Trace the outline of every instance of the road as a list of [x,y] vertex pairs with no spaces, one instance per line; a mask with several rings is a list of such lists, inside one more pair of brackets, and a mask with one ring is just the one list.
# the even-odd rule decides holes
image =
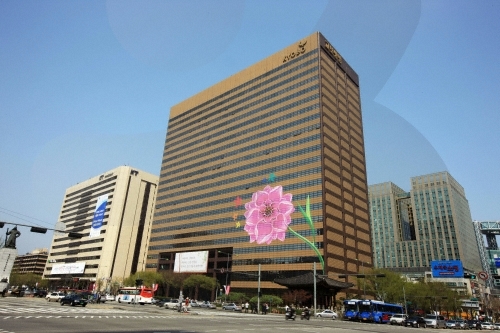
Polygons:
[[[299,332],[316,333],[324,333],[331,332],[348,333],[371,332],[378,333],[415,332],[416,329],[387,325],[347,322],[337,320],[313,318],[309,321],[286,321],[283,315],[268,314],[262,315],[230,312],[221,310],[195,309],[186,314],[160,308],[153,305],[130,305],[111,302],[103,304],[90,304],[84,308],[80,307],[62,306],[58,303],[54,302],[49,303],[43,299],[5,297],[0,299],[0,333],[85,333],[102,332],[111,333],[126,332],[149,333],[260,333],[278,332],[291,333]],[[433,329],[418,329],[427,332],[433,332],[438,331]]]

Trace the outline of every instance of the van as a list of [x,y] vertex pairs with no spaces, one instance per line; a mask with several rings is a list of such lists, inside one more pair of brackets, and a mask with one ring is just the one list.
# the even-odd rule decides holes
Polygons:
[[446,321],[444,317],[445,316],[437,315],[433,315],[429,314],[427,315],[426,315],[424,319],[425,319],[427,326],[427,327],[440,328],[446,328]]

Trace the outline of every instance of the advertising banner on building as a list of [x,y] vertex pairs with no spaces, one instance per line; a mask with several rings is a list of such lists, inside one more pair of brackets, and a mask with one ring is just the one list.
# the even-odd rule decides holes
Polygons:
[[445,261],[431,261],[431,269],[433,278],[451,278],[464,277],[464,274],[462,262],[459,260],[447,260]]
[[68,263],[54,264],[51,271],[51,275],[72,274],[83,274],[85,269],[85,262],[77,262],[75,263]]
[[174,273],[206,273],[208,264],[208,251],[198,251],[196,252],[192,252],[176,253],[174,267]]
[[96,237],[100,235],[101,228],[103,224],[104,215],[105,215],[106,208],[108,197],[107,193],[106,195],[101,196],[97,198],[96,208],[95,209],[89,237]]
[[500,268],[500,258],[494,258],[495,267],[498,268]]

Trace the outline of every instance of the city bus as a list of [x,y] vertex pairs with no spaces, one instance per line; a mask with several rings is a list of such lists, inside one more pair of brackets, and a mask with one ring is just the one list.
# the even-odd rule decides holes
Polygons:
[[115,298],[119,303],[138,303],[141,305],[147,304],[151,304],[154,296],[154,290],[150,288],[144,287],[123,287],[119,289]]
[[360,300],[356,299],[350,299],[348,300],[344,300],[343,304],[344,308],[344,320],[359,320],[359,304]]
[[393,314],[403,314],[404,312],[403,306],[398,304],[385,303],[385,302],[373,300],[363,300],[358,302],[359,316],[359,320],[362,321],[380,323],[388,323]]

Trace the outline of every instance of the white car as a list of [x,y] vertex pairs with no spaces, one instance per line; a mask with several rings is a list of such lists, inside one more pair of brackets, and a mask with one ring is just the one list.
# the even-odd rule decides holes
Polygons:
[[484,329],[489,330],[493,330],[494,328],[493,329],[493,324],[489,322],[480,322],[480,330]]
[[329,318],[336,319],[338,316],[336,312],[328,309],[323,310],[323,311],[316,314],[316,317],[323,318]]
[[393,325],[402,325],[403,323],[408,317],[406,314],[393,314],[390,320],[390,324]]
[[59,300],[66,296],[64,293],[60,292],[53,292],[48,294],[47,294],[46,298],[49,302],[53,301],[58,302],[61,301]]

